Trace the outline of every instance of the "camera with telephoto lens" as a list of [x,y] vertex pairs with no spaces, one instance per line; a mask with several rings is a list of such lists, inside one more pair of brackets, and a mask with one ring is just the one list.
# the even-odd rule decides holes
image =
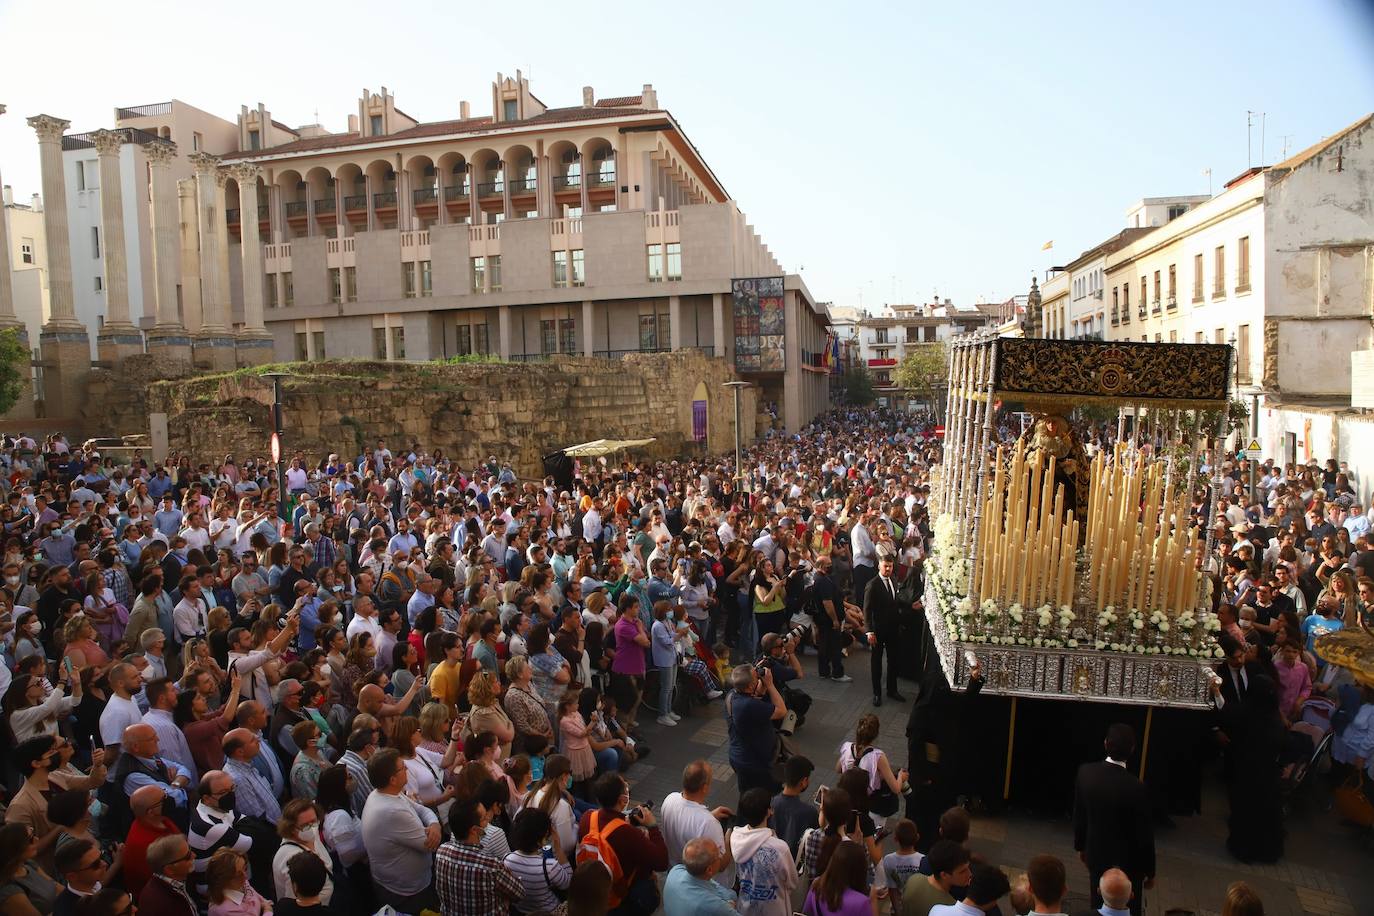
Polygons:
[[[784,645],[789,642],[799,644],[804,635],[808,632],[809,628],[806,624],[799,624],[778,635],[780,640],[780,644]],[[761,677],[771,657],[768,652],[764,652],[754,663],[755,672]]]

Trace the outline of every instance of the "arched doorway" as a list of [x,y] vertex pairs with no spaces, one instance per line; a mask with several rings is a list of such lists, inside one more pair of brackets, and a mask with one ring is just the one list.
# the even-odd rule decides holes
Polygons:
[[705,446],[708,439],[708,418],[709,414],[708,391],[704,382],[698,382],[692,397],[692,440]]

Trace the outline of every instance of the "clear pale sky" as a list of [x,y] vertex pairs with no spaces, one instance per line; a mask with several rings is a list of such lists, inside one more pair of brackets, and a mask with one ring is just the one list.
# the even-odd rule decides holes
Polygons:
[[[35,137],[24,118],[42,112],[71,120],[73,132],[112,126],[112,108],[177,98],[233,121],[240,104],[266,103],[275,118],[293,126],[318,120],[340,132],[362,89],[388,86],[402,109],[423,121],[456,117],[460,98],[485,115],[495,72],[526,71],[536,95],[551,106],[580,104],[582,85],[594,85],[598,97],[632,94],[649,81],[789,273],[800,270],[815,297],[845,305],[927,300],[936,291],[961,303],[1025,293],[1032,272],[1063,262],[1122,228],[1126,207],[1142,196],[1206,193],[1210,166],[1214,191],[1247,166],[1246,109],[1266,112],[1265,162],[1310,145],[1374,109],[1374,4],[1366,0],[1110,3],[1013,2],[791,3],[734,2],[405,4],[372,2],[187,4],[137,1],[0,2],[0,173],[21,201],[40,188]],[[1261,162],[1258,118],[1251,159]]]

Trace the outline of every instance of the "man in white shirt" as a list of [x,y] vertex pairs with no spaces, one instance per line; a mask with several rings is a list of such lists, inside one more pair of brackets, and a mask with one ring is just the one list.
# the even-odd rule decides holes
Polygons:
[[505,561],[506,547],[506,533],[507,523],[505,519],[501,517],[492,518],[488,533],[481,542],[481,550],[497,564],[503,565]]
[[121,749],[125,728],[144,722],[143,715],[133,697],[142,688],[142,676],[133,664],[119,663],[112,667],[108,675],[111,693],[100,716],[100,728],[101,740],[107,750],[107,762]]
[[408,780],[408,771],[395,748],[384,748],[374,753],[367,763],[368,776],[374,787],[363,808],[361,819],[362,833],[380,902],[390,905],[402,912],[418,912],[423,909],[439,909],[439,902],[433,886],[433,853],[441,843],[441,829],[435,812],[402,794]]
[[698,837],[710,839],[725,857],[715,880],[725,887],[733,886],[734,872],[727,835],[721,823],[732,816],[731,809],[722,806],[709,810],[704,804],[709,795],[713,776],[711,765],[702,758],[688,763],[683,772],[682,791],[672,793],[665,798],[661,811],[661,830],[667,850],[670,867],[683,862],[683,851],[688,841]]
[[367,596],[360,596],[355,599],[354,608],[354,617],[349,623],[346,630],[346,636],[350,644],[355,635],[360,632],[368,632],[375,642],[381,631],[381,627],[377,615],[376,607],[372,599]]
[[202,596],[202,584],[195,575],[187,574],[182,577],[179,587],[182,597],[173,610],[176,643],[183,644],[195,637],[203,635],[208,631],[208,604]]

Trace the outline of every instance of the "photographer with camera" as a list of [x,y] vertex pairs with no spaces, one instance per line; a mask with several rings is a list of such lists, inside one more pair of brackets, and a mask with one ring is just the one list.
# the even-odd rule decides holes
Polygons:
[[772,670],[773,682],[782,690],[788,682],[804,677],[804,672],[797,651],[804,631],[803,627],[797,627],[782,634],[766,633],[761,640],[762,655],[756,664],[765,665]]
[[770,770],[777,754],[777,738],[772,724],[785,718],[787,710],[782,697],[774,684],[772,667],[767,665],[753,666],[742,665],[734,668],[730,675],[732,691],[726,698],[726,712],[729,740],[729,758],[741,795],[750,788],[764,787],[775,793],[781,788]]

